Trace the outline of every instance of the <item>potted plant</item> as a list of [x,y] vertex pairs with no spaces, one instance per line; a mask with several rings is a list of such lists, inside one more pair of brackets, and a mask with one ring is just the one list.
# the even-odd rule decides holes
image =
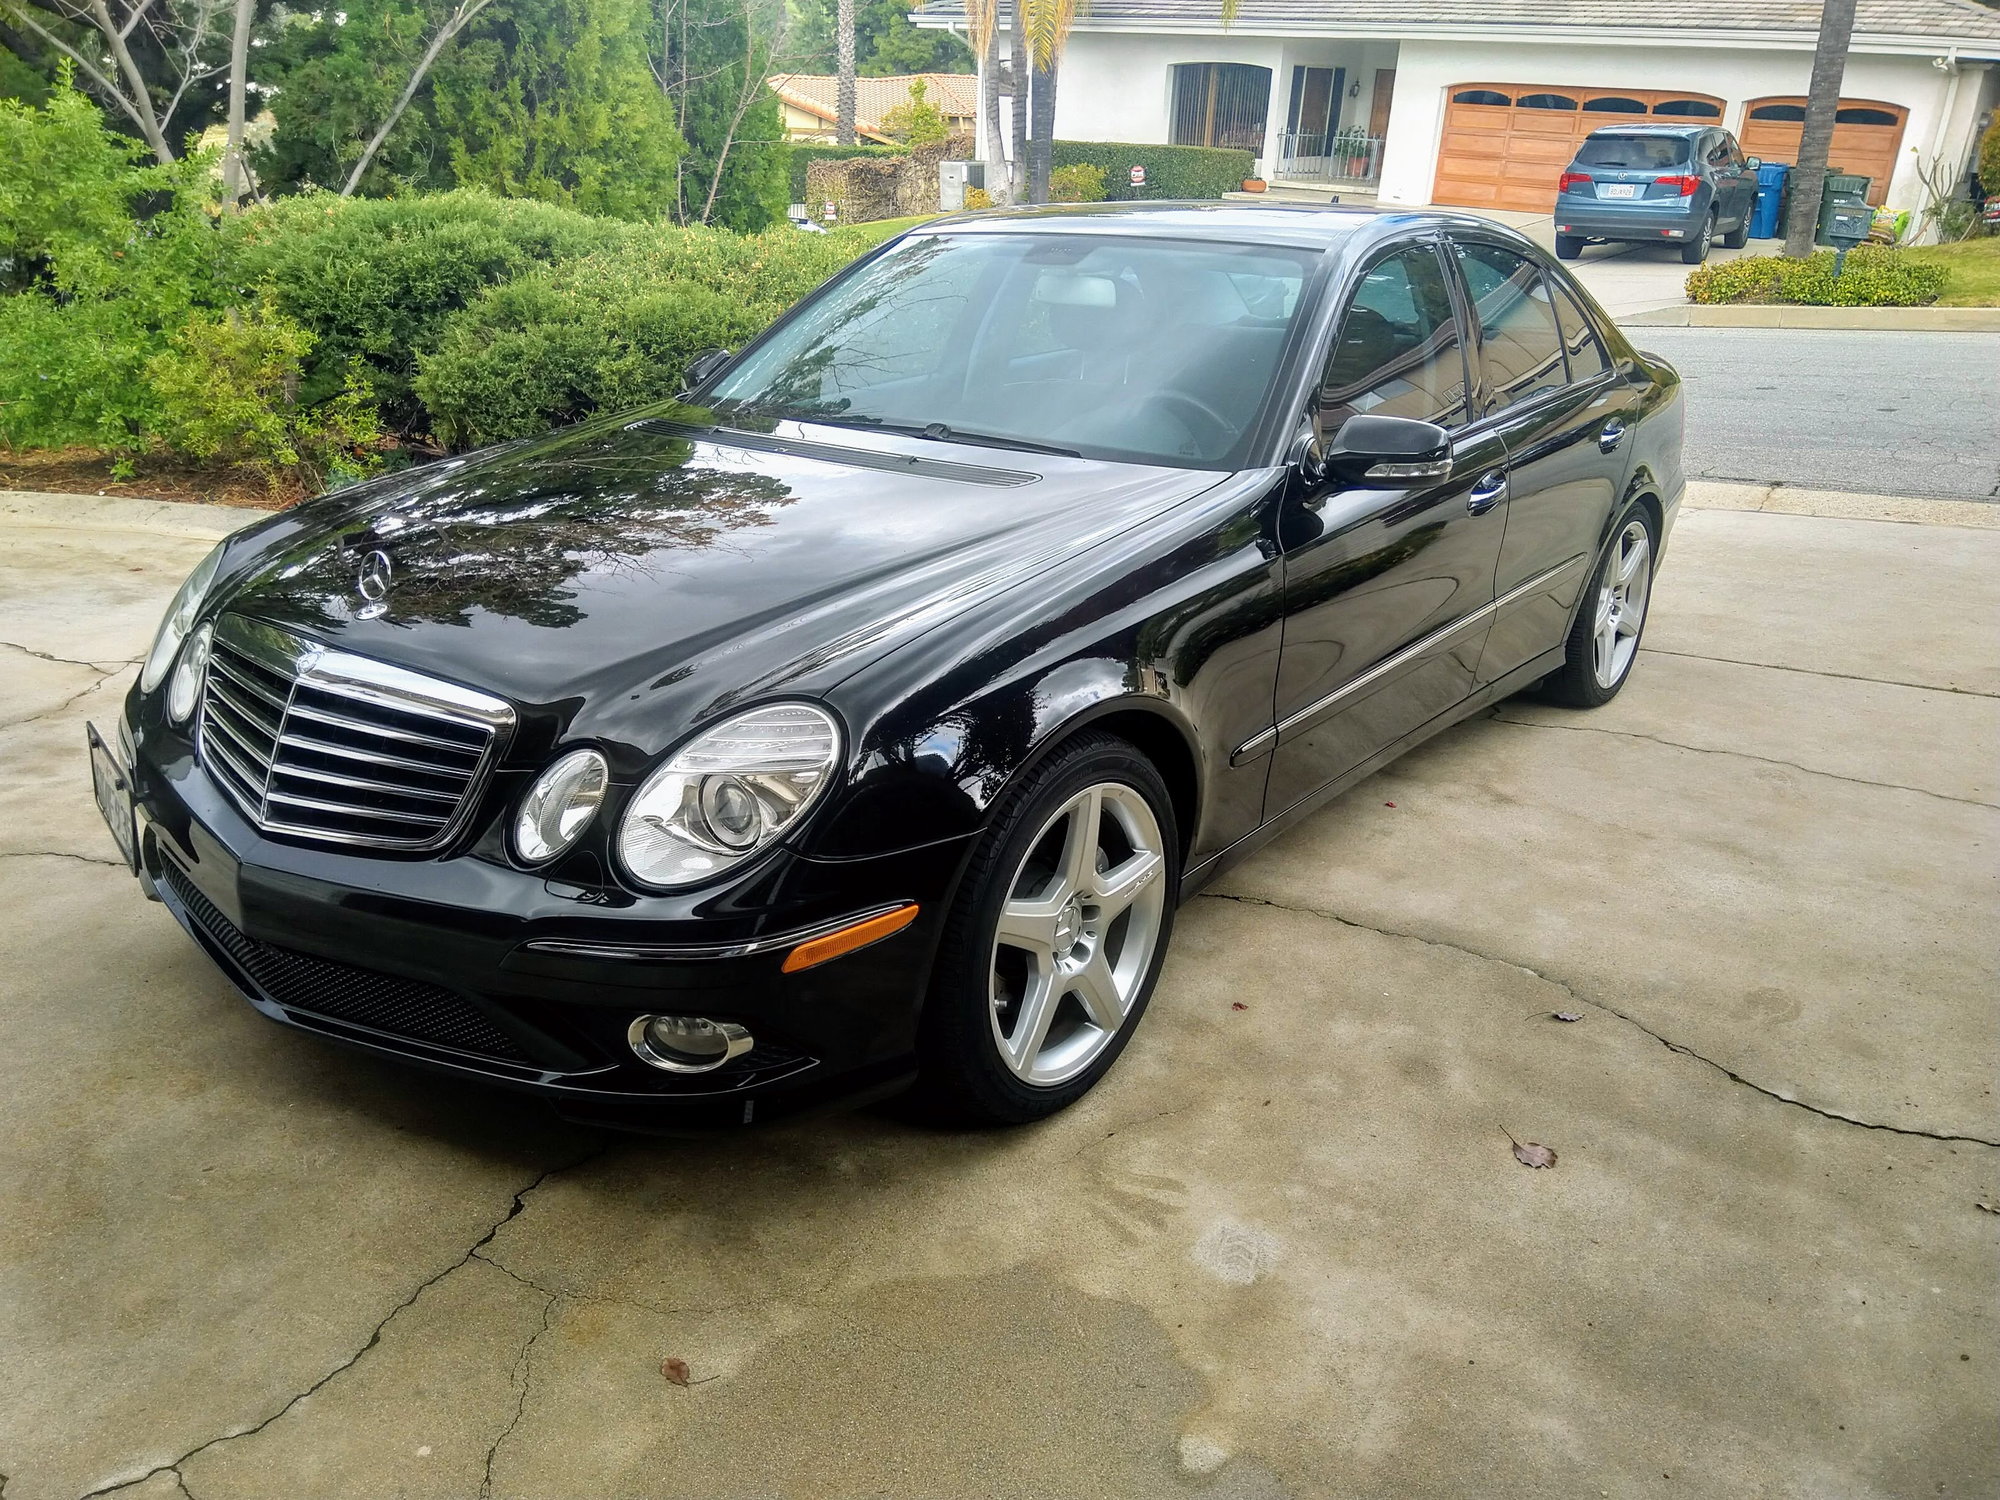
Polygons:
[[1249,193],[1261,193],[1267,190],[1267,182],[1261,178],[1253,177],[1242,180],[1242,190]]

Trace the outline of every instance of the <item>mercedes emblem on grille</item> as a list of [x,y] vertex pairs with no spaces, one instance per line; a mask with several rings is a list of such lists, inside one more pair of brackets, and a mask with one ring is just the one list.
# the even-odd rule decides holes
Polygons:
[[393,581],[393,565],[387,553],[378,549],[369,551],[362,559],[357,576],[357,589],[365,603],[357,613],[364,618],[379,616],[386,608],[385,600]]

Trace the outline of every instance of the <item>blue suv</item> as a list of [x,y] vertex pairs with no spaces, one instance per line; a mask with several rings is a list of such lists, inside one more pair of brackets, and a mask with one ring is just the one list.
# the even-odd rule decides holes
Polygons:
[[1730,249],[1745,245],[1757,186],[1757,159],[1746,158],[1729,132],[1709,126],[1641,124],[1600,128],[1585,139],[1561,177],[1554,215],[1556,255],[1566,261],[1578,258],[1587,242],[1677,243],[1685,264],[1698,265],[1706,259],[1714,238]]

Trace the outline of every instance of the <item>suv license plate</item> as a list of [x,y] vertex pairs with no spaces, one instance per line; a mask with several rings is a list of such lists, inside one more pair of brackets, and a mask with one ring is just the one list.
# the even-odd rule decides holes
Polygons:
[[1598,189],[1599,196],[1607,198],[1627,199],[1636,198],[1638,194],[1638,184],[1599,184]]
[[113,751],[104,741],[93,724],[85,724],[95,799],[130,873],[138,873],[138,853],[134,806],[129,777]]

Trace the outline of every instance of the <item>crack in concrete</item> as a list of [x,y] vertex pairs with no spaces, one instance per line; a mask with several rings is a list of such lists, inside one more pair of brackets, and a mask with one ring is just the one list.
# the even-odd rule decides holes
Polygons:
[[1908,785],[1846,775],[1792,761],[1734,749],[1696,745],[1671,740],[1657,735],[1584,724],[1565,724],[1505,717],[1497,709],[1486,716],[1490,722],[1532,729],[1588,733],[1640,740],[1700,754],[1739,758],[1766,764],[1791,768],[1812,775],[1863,786],[1903,791],[1961,805],[2000,809],[2000,805],[1973,798],[1960,797]]
[[1900,687],[1913,690],[1986,698],[2000,698],[2000,694],[1973,689],[1926,683],[1918,683],[1781,664],[1711,656],[1699,653],[1678,651],[1653,646],[1640,648],[1643,652],[1670,656],[1834,679]]
[[587,1164],[609,1150],[609,1143],[601,1142],[582,1156],[542,1171],[530,1184],[515,1192],[509,1207],[456,1261],[427,1278],[379,1320],[362,1346],[302,1391],[288,1398],[281,1407],[252,1425],[203,1441],[168,1463],[156,1465],[138,1475],[121,1478],[83,1493],[78,1500],[94,1500],[160,1475],[170,1473],[179,1480],[182,1466],[210,1449],[262,1432],[352,1367],[378,1345],[391,1322],[420,1299],[424,1293],[470,1263],[496,1237],[503,1227],[524,1212],[527,1198],[555,1176]]
[[511,1419],[488,1447],[485,1455],[480,1500],[491,1500],[493,1481],[493,1466],[499,1449],[518,1427],[523,1417],[532,1374],[531,1356],[534,1346],[549,1330],[560,1296],[547,1293],[540,1327],[524,1344],[514,1364],[514,1374],[518,1387],[516,1403]]
[[1937,1141],[1976,1144],[2000,1149],[2000,1140],[1950,1132],[1932,1131],[1871,1121],[1803,1101],[1760,1084],[1725,1065],[1659,1033],[1634,1016],[1602,1000],[1584,994],[1568,982],[1531,967],[1451,941],[1361,923],[1326,910],[1230,892],[1209,890],[1198,893],[1198,899],[1216,899],[1309,915],[1353,929],[1460,953],[1472,958],[1509,967],[1555,987],[1575,1001],[1623,1021],[1669,1050],[1707,1066],[1731,1081],[1765,1097],[1831,1121],[1873,1131]]
[[35,858],[57,858],[107,866],[123,870],[128,868],[122,860],[91,856],[65,851],[41,850],[18,850],[14,851],[0,851],[0,859]]
[[1201,1101],[1193,1100],[1123,1123],[1076,1149],[1062,1159],[1061,1165],[1068,1165],[1122,1133],[1140,1129],[1193,1108]]
[[97,671],[104,676],[109,676],[120,670],[138,664],[144,658],[124,659],[113,658],[96,661],[63,657],[41,651],[10,641],[0,641],[0,647],[17,651],[25,655],[55,664],[74,665]]

